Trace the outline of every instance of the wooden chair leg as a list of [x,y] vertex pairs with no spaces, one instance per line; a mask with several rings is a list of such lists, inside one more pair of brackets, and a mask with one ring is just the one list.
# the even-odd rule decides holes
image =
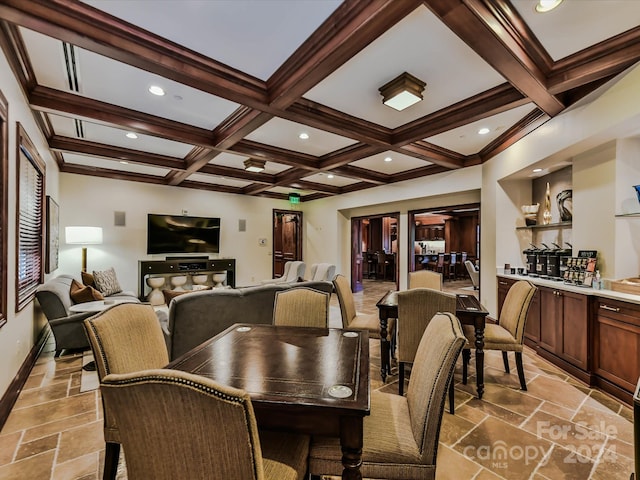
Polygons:
[[505,371],[506,373],[510,373],[510,369],[509,364],[508,355],[506,351],[502,351],[502,355]]
[[403,396],[404,386],[404,362],[398,362],[398,367],[399,377],[398,381],[399,385],[398,387],[399,395]]
[[453,377],[450,382],[449,389],[449,404],[450,414],[454,415],[455,411],[454,384]]
[[467,384],[467,380],[468,366],[470,359],[470,349],[463,349],[462,353],[463,363],[462,375],[463,379],[463,384],[465,385]]
[[107,442],[106,445],[105,458],[105,462],[103,476],[103,480],[115,480],[116,476],[120,453],[120,444]]
[[515,352],[516,363],[518,375],[520,381],[521,389],[525,391],[527,391],[526,381],[525,379],[523,365],[522,356],[522,352]]

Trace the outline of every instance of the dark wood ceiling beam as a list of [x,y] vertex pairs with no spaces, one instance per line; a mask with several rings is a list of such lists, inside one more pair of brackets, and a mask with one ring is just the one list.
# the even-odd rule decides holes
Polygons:
[[286,112],[287,119],[293,121],[334,133],[334,134],[354,139],[364,143],[381,146],[387,146],[391,140],[391,129],[372,123],[309,100],[303,98],[289,107]]
[[381,185],[389,183],[389,177],[388,175],[354,166],[350,165],[343,165],[345,166],[338,167],[332,170],[333,173],[344,177],[368,183],[368,184]]
[[238,142],[232,147],[228,149],[228,151],[239,154],[262,160],[271,161],[302,169],[314,171],[318,169],[318,158],[314,156],[264,144],[258,142],[247,140],[243,140]]
[[391,175],[389,183],[394,183],[407,180],[411,180],[429,175],[450,171],[451,170],[447,168],[439,165],[430,165],[421,167],[407,171]]
[[270,98],[270,105],[283,110],[298,100],[301,96],[323,80],[420,5],[419,0],[349,0],[342,3],[334,12],[294,53],[271,77],[267,82]]
[[510,15],[506,14],[509,4],[499,1],[490,3],[483,0],[425,0],[425,4],[436,14],[445,25],[515,87],[550,116],[554,116],[561,112],[565,107],[559,100],[547,91],[544,66],[538,66],[533,59],[534,55],[525,49],[525,44],[520,40],[527,32],[519,32],[516,25],[509,21]]
[[203,182],[186,181],[181,184],[181,187],[183,187],[200,190],[220,192],[225,193],[242,194],[242,189],[238,187],[226,186],[228,185],[211,184]]
[[503,84],[444,108],[422,118],[399,127],[394,131],[393,142],[394,146],[403,146],[409,143],[424,139],[487,117],[530,103],[530,100],[525,97],[517,90],[508,84]]
[[64,92],[46,87],[39,86],[29,93],[29,104],[33,109],[54,113],[62,112],[80,117],[86,118],[118,128],[168,139],[179,142],[213,148],[214,144],[211,131],[189,125],[99,101],[71,93]]
[[136,182],[137,183],[145,183],[161,185],[165,185],[166,183],[164,178],[155,176],[109,169],[75,165],[66,163],[60,168],[61,172],[92,176],[93,177],[99,177],[111,179]]
[[248,172],[247,171],[225,166],[208,164],[200,168],[199,173],[214,175],[257,183],[263,183],[271,185],[276,181],[275,175],[271,174]]
[[318,168],[322,170],[331,170],[347,164],[385,151],[390,147],[374,146],[367,144],[361,143],[351,145],[330,153],[319,158]]
[[341,189],[338,187],[315,182],[300,180],[299,180],[289,185],[295,188],[299,188],[303,190],[308,190],[326,193],[327,194],[336,195],[340,194]]
[[0,21],[0,47],[5,53],[8,62],[26,97],[29,90],[33,88],[37,84],[36,77],[31,64],[23,41],[17,27],[14,25],[4,21]]
[[618,74],[640,60],[640,26],[630,30],[605,41],[569,56],[556,62],[548,77],[547,85],[551,93],[556,94],[605,78]]
[[84,3],[61,0],[3,0],[0,6],[0,18],[119,61],[235,102],[263,110],[268,109],[266,85],[263,81],[169,41],[135,26],[122,21]]
[[[265,123],[273,117],[273,116],[248,107],[241,106],[219,125],[213,132],[214,142],[217,148],[223,150],[231,147],[246,135]],[[177,173],[172,176],[170,183],[172,185],[178,185],[187,178],[191,174],[201,169],[221,152],[215,151],[202,151],[200,147],[195,147],[185,159],[189,167],[185,173]]]
[[502,152],[548,121],[550,117],[540,110],[536,108],[504,132],[503,134],[483,148],[479,153],[482,163]]
[[229,148],[249,134],[273,118],[273,115],[262,112],[245,106],[241,106],[215,128],[213,134],[216,145],[221,151]]
[[48,139],[49,148],[55,151],[59,151],[77,154],[103,158],[157,167],[181,170],[185,168],[185,164],[182,159],[141,151],[103,144],[80,139],[62,136],[54,136]]
[[462,168],[466,160],[466,156],[424,141],[420,140],[403,146],[403,147],[394,149],[394,151],[430,162],[448,169],[455,169]]
[[175,186],[180,185],[183,181],[187,180],[190,175],[200,170],[205,165],[222,152],[199,146],[195,146],[191,150],[185,157],[184,160],[186,167],[183,171],[175,171],[170,173],[167,177],[168,185]]

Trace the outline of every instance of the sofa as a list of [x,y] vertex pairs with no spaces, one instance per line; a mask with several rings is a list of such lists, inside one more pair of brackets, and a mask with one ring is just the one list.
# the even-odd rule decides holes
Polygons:
[[272,319],[276,292],[299,286],[303,286],[331,293],[333,286],[331,282],[323,281],[304,281],[298,282],[241,287],[236,289],[226,288],[198,291],[178,296],[172,299],[169,305],[167,319],[159,315],[170,359],[172,360],[182,355],[203,342],[213,337],[235,323],[264,324],[272,324]]
[[[37,289],[35,296],[50,326],[56,342],[55,355],[59,356],[63,349],[89,349],[89,344],[82,321],[97,312],[70,313],[69,309],[74,303],[70,296],[71,285],[75,277],[71,275],[60,275],[40,285]],[[132,302],[140,302],[135,293],[124,291],[105,297],[111,299],[125,299]]]

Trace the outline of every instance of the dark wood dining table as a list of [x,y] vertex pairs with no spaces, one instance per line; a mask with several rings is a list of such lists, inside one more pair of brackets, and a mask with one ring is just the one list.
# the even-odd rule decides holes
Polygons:
[[[486,317],[489,313],[474,295],[458,294],[456,298],[456,315],[462,324],[475,326],[475,349],[477,389],[478,398],[482,398],[484,390],[484,333]],[[381,347],[381,373],[382,381],[386,382],[386,377],[391,371],[390,346],[387,337],[387,325],[388,319],[398,319],[398,291],[390,290],[376,304],[379,312]],[[399,324],[397,328],[402,328]]]
[[369,344],[367,331],[246,324],[235,324],[172,362],[165,367],[198,374],[224,384],[247,391],[250,395],[259,428],[340,438],[342,453],[343,479],[361,479],[360,465],[362,461],[363,429],[363,418],[370,414]]

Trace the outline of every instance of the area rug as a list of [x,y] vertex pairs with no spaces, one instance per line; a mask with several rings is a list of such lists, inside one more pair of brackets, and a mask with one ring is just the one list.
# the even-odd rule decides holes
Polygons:
[[[84,369],[84,367],[81,371],[81,378],[80,391],[83,392],[94,390],[99,387],[99,382],[98,375],[96,370],[90,371]],[[82,364],[84,366],[95,360],[91,351],[86,351],[83,353]]]

